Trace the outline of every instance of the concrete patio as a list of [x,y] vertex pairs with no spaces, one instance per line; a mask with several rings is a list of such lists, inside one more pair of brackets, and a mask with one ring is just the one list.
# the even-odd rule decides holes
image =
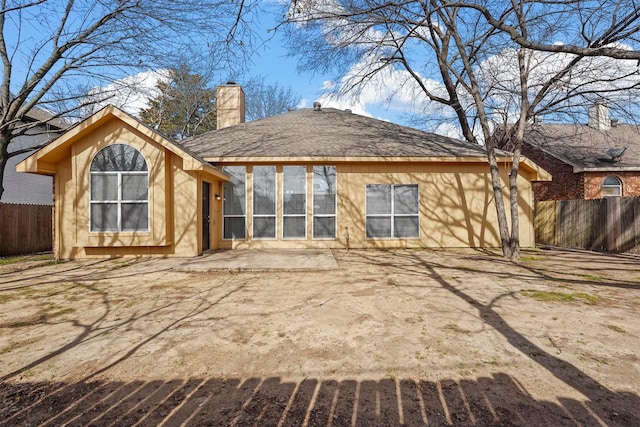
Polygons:
[[313,271],[334,270],[338,269],[338,265],[330,249],[269,249],[265,250],[249,249],[237,249],[233,250],[212,251],[196,258],[191,259],[178,266],[175,270],[187,272],[232,271]]

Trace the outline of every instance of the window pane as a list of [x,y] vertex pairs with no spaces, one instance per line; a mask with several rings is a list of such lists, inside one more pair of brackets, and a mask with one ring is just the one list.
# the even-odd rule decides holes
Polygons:
[[408,217],[394,217],[394,237],[401,238],[419,237],[418,220],[418,216],[412,216]]
[[148,203],[121,203],[122,214],[121,219],[122,225],[121,227],[122,231],[144,231],[148,230]]
[[619,182],[618,178],[610,176],[611,177],[606,177],[603,184],[609,186],[616,186],[620,185],[620,180]]
[[304,238],[306,234],[305,229],[305,223],[306,225],[305,217],[283,217],[283,238]]
[[115,174],[91,174],[91,201],[116,201],[118,198],[118,176]]
[[391,214],[391,185],[366,185],[366,215],[379,214]]
[[606,197],[616,197],[621,195],[620,187],[603,187],[602,190],[602,195]]
[[90,227],[91,231],[118,231],[118,222],[117,213],[118,205],[115,203],[95,203],[91,205],[91,222]]
[[391,217],[375,217],[367,216],[366,221],[366,238],[375,238],[379,237],[386,238],[391,237]]
[[245,217],[224,217],[224,239],[242,240],[246,239],[245,226]]
[[316,215],[331,215],[335,214],[336,202],[336,198],[335,194],[322,194],[318,195],[314,195],[314,209],[313,213]]
[[622,187],[621,182],[618,178],[613,176],[605,177],[602,188],[602,193],[603,197],[617,197],[622,195]]
[[124,144],[114,144],[106,147],[97,153],[92,162],[90,170],[93,171],[148,171],[146,161],[140,152],[131,146]]
[[245,187],[246,179],[246,168],[243,166],[227,166],[223,168],[223,172],[230,176],[231,181],[224,184],[224,198],[223,211],[224,215],[245,215],[246,199],[246,191]]
[[253,238],[275,238],[276,232],[276,224],[275,217],[253,217]]
[[336,234],[335,217],[314,217],[313,222],[313,238],[335,238]]
[[285,166],[283,169],[283,193],[284,203],[283,210],[284,214],[306,214],[306,167],[302,166]]
[[122,174],[122,200],[148,200],[148,194],[147,175],[136,175]]
[[418,185],[398,185],[394,187],[394,214],[418,214]]
[[314,215],[331,215],[335,214],[336,198],[336,166],[313,166],[313,211]]
[[276,171],[275,166],[255,166],[253,169],[253,199],[254,215],[275,215],[276,209],[276,187]]

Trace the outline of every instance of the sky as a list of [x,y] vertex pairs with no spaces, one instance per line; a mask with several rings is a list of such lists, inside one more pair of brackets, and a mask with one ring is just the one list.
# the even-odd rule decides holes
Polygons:
[[[417,84],[406,71],[388,68],[376,75],[372,82],[361,90],[357,99],[337,99],[330,97],[328,87],[341,84],[343,80],[331,81],[335,76],[298,69],[298,57],[291,57],[285,46],[284,34],[267,32],[278,24],[278,16],[274,5],[283,0],[264,0],[264,12],[250,17],[253,31],[258,33],[253,47],[257,50],[248,64],[246,74],[235,76],[222,70],[216,71],[212,86],[232,80],[242,84],[260,76],[268,86],[276,84],[285,88],[290,87],[294,95],[300,97],[301,101],[297,108],[310,108],[316,100],[325,108],[351,109],[354,113],[415,127],[410,114],[423,113],[420,124],[425,129],[449,136],[460,137],[455,116],[451,109],[432,103],[421,103],[421,111],[415,111],[416,101],[425,100],[425,95],[417,90]],[[485,106],[492,104],[494,117],[519,114],[518,100],[514,101],[514,85],[519,81],[513,48],[497,51],[484,52],[478,64],[483,81],[491,91]],[[155,84],[160,76],[154,74],[158,70],[148,69],[139,74],[127,76],[112,82],[109,89],[120,95],[119,102],[113,102],[135,115],[144,107],[146,96],[154,96]],[[338,31],[331,34],[330,43],[343,42],[351,47],[350,35],[356,34],[365,38],[354,40],[367,51],[343,78],[361,73],[372,63],[379,64],[379,60],[389,52],[371,47],[385,46],[384,39],[388,33],[377,28],[367,30],[364,36],[347,25],[343,26],[338,21]],[[433,54],[414,38],[409,40],[404,46],[423,84],[435,93],[444,93],[437,68],[428,57]],[[584,69],[572,77],[570,82],[560,82],[557,93],[568,92],[574,88],[584,87],[581,77],[590,80],[611,76],[617,70],[608,62],[594,58],[584,62]],[[535,65],[534,77],[540,77],[539,83],[532,79],[534,85],[543,83],[570,59],[566,54],[542,54],[538,52],[529,56]],[[617,74],[628,76],[628,83],[640,85],[637,61],[627,61],[620,64]],[[30,25],[24,31],[31,30],[34,34],[22,34],[23,40],[39,37],[39,31],[48,24],[41,19],[27,20]],[[474,110],[467,94],[461,92],[463,107],[472,114]],[[133,81],[137,81],[137,91],[133,93],[124,90]],[[112,77],[108,74],[94,73],[102,79],[119,78],[122,74]],[[333,0],[324,0],[314,4],[331,5]],[[28,51],[23,61],[30,62]],[[256,46],[261,39],[264,44]],[[48,5],[58,5],[54,1]],[[220,76],[217,82],[215,76]]]
[[[250,59],[247,75],[232,79],[241,84],[252,77],[262,76],[267,84],[277,84],[281,87],[291,87],[293,94],[300,97],[301,101],[297,108],[310,108],[316,100],[325,108],[351,109],[354,113],[409,126],[415,126],[416,122],[411,120],[419,111],[415,110],[416,93],[410,93],[415,84],[405,70],[390,70],[375,77],[373,81],[362,90],[357,99],[343,98],[334,98],[326,87],[341,83],[332,81],[335,75],[325,75],[308,70],[299,69],[297,57],[290,56],[285,45],[284,34],[277,32],[273,35],[267,31],[277,26],[277,16],[264,13],[253,21],[255,31],[263,37],[264,43]],[[486,59],[481,65],[487,72],[487,79],[495,79],[498,86],[505,87],[504,99],[500,99],[500,93],[492,98],[496,103],[507,105],[511,97],[509,82],[517,83],[519,79],[517,71],[513,66],[517,63],[512,51],[508,49]],[[422,109],[427,109],[433,119],[429,115],[423,114],[424,118],[420,125],[427,130],[453,137],[462,138],[452,112],[441,106],[430,105]],[[539,71],[543,82],[552,73],[571,59],[566,54],[535,54],[531,59],[540,62]],[[585,67],[593,69],[594,73],[610,73],[612,68],[605,62],[599,65],[593,61],[587,61]],[[441,84],[434,80],[426,78],[422,81],[436,92]],[[634,71],[637,67],[635,61],[628,61],[631,67],[630,71],[626,70],[620,74],[631,73],[636,78]],[[407,81],[412,82],[404,88],[402,83]],[[512,114],[518,115],[520,109],[516,108]]]
[[[389,95],[379,90],[365,90],[361,97],[356,101],[345,98],[336,98],[330,95],[326,87],[335,76],[331,75],[325,75],[298,69],[298,58],[290,56],[287,50],[282,32],[278,32],[274,35],[268,31],[276,25],[276,17],[269,14],[263,14],[259,19],[251,22],[257,25],[256,30],[265,40],[258,48],[247,64],[248,68],[247,74],[238,78],[228,76],[241,85],[244,80],[259,76],[264,78],[266,84],[277,84],[282,87],[291,87],[293,95],[300,98],[300,102],[295,108],[312,108],[314,101],[319,101],[323,107],[328,108],[351,109],[354,113],[406,125],[406,113],[410,112],[410,107],[401,100],[396,100],[389,106],[385,100]],[[145,93],[153,95],[153,87],[158,77],[151,69],[134,76],[127,77],[121,82],[114,82],[115,87],[122,82],[123,88],[133,80],[138,81],[138,87],[150,87],[148,91],[142,90],[142,94],[126,94],[124,108],[134,114],[145,105]]]

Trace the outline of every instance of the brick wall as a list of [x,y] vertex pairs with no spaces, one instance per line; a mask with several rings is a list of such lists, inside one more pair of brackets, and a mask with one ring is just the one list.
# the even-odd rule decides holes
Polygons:
[[552,181],[548,181],[532,182],[535,201],[556,200],[581,199],[584,195],[583,174],[577,174],[573,172],[573,167],[561,161],[547,153],[537,148],[524,144],[522,150],[522,154],[533,161],[552,175]]
[[596,199],[602,197],[602,184],[605,178],[609,176],[614,176],[620,179],[622,183],[622,197],[636,197],[640,196],[640,172],[588,172],[584,174],[584,199]]

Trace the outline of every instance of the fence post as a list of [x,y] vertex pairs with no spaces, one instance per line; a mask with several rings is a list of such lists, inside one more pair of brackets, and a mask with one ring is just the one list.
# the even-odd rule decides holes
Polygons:
[[619,252],[621,246],[620,242],[621,238],[621,220],[620,197],[606,197],[606,220],[607,242],[607,246],[606,248],[607,252]]

